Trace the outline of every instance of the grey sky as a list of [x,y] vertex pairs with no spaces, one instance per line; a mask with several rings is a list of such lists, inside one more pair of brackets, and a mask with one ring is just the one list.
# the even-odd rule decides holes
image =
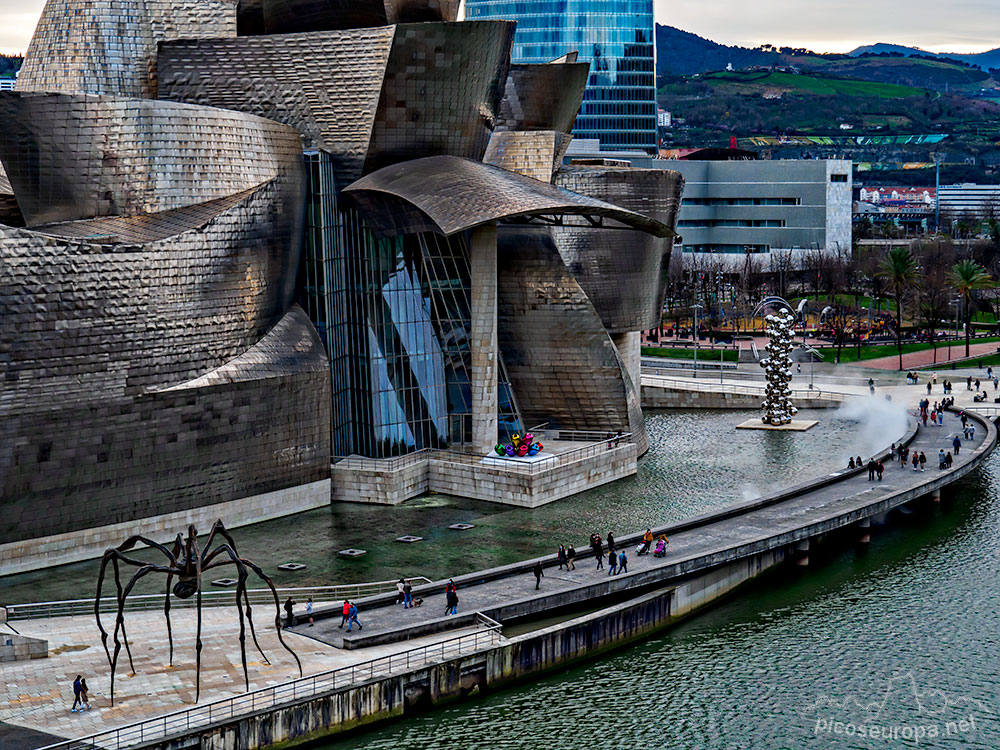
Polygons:
[[[919,46],[932,51],[982,51],[1000,46],[1000,2],[996,0],[655,0],[657,22],[671,25],[723,43],[753,46],[764,42],[778,45],[807,46],[818,51],[846,51],[862,44],[888,42]],[[0,52],[23,52],[45,0],[0,0]]]
[[657,22],[677,27],[724,44],[754,46],[765,42],[781,46],[805,46],[820,52],[845,52],[864,44],[884,42],[917,46],[932,51],[977,52],[1000,47],[1000,2],[994,0],[654,0]]

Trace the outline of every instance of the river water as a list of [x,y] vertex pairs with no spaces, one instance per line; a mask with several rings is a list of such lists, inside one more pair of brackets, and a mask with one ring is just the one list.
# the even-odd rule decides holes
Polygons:
[[457,704],[323,746],[323,750],[415,750],[430,747],[517,749],[591,747],[696,750],[840,748],[1000,748],[1000,638],[997,627],[1000,603],[1000,452],[980,471],[946,491],[941,505],[891,517],[892,525],[874,530],[870,546],[829,553],[807,569],[784,568],[740,591],[732,598],[652,640],[532,683]]

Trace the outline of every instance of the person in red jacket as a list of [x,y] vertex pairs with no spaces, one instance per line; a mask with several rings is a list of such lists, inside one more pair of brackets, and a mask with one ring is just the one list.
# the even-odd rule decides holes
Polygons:
[[343,604],[342,611],[342,620],[338,628],[343,628],[344,624],[348,622],[350,616],[351,608],[351,604],[349,600],[345,599]]

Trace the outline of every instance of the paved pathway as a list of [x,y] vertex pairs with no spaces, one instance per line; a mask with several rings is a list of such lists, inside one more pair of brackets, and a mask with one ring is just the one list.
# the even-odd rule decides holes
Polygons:
[[[952,439],[962,430],[958,415],[948,414],[942,427],[920,427],[910,449],[923,451],[927,457],[926,472],[900,467],[898,463],[887,467],[882,482],[868,480],[866,472],[808,492],[790,500],[670,536],[669,554],[663,559],[634,555],[634,544],[627,548],[628,574],[616,577],[602,594],[628,587],[637,575],[658,568],[669,568],[680,563],[763,539],[836,517],[849,510],[863,508],[884,497],[921,486],[938,475],[938,449],[952,450]],[[558,570],[549,557],[540,589],[536,594],[534,577],[528,572],[459,588],[459,612],[493,611],[516,603],[545,598],[553,594],[610,581],[607,569],[599,571],[593,558],[582,558],[573,571]],[[340,646],[345,638],[393,633],[404,638],[408,629],[445,618],[446,605],[443,589],[438,588],[435,593],[423,595],[423,606],[407,610],[398,605],[373,607],[366,612],[362,601],[360,617],[365,629],[352,637],[338,629],[339,617],[319,620],[310,635]],[[976,448],[983,444],[988,430],[978,424],[975,440],[963,442],[961,453],[956,457],[954,471],[969,463]],[[577,551],[587,551],[583,539]],[[545,610],[545,603],[539,602],[538,610]],[[908,393],[919,397],[912,388]]]
[[[170,668],[163,612],[127,612],[126,623],[131,637],[136,674],[131,676],[124,649],[118,664],[114,707],[110,707],[108,665],[93,615],[21,621],[12,624],[22,634],[49,640],[49,658],[3,664],[0,668],[0,749],[9,750],[15,739],[24,737],[19,728],[55,733],[68,738],[80,737],[194,706],[195,610],[172,609],[174,644],[174,666]],[[238,640],[238,617],[234,606],[204,608],[201,704],[241,694],[245,691]],[[367,650],[347,652],[285,630],[285,639],[301,659],[306,676],[454,637],[468,629]],[[272,663],[265,664],[248,637],[247,653],[251,690],[286,682],[299,676],[292,656],[279,645],[272,621],[269,625],[265,608],[258,606],[254,609],[260,644]],[[88,680],[92,709],[83,713],[71,713],[73,678],[80,673]],[[113,614],[104,618],[106,628],[113,623]]]
[[[964,339],[957,342],[952,342],[950,359],[948,344],[939,345],[936,350],[937,364],[941,365],[943,371],[952,360],[958,360],[966,358]],[[903,370],[929,366],[935,364],[935,350],[927,349],[915,352],[903,354]],[[859,362],[843,363],[847,366],[856,366],[887,370],[899,370],[899,358],[897,353],[893,355]],[[974,340],[970,345],[970,356],[984,356],[997,353],[1000,342],[981,342],[976,344]]]

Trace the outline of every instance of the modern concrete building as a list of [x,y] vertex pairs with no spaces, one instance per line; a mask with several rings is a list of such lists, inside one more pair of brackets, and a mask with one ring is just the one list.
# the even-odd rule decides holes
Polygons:
[[[533,506],[630,473],[647,444],[638,396],[637,335],[660,310],[682,183],[676,172],[595,166],[560,170],[590,68],[568,59],[549,65],[510,65],[514,24],[507,21],[454,22],[457,3],[428,0],[379,1],[267,0],[256,3],[136,3],[132,0],[48,0],[15,93],[0,94],[0,155],[9,183],[0,180],[0,365],[5,385],[0,400],[0,559],[6,572],[86,556],[132,532],[158,537],[177,526],[222,518],[234,526],[343,499],[393,503],[428,489]],[[542,422],[554,437],[600,443],[532,469],[494,450]],[[449,452],[433,472],[428,467],[434,451]],[[593,435],[625,435],[607,446]],[[114,54],[96,53],[107,39]]]
[[654,46],[653,0],[465,0],[467,20],[506,19],[517,21],[513,58],[515,63],[544,63],[568,54],[578,53],[580,61],[590,64],[590,74],[583,102],[572,132],[576,137],[600,139],[602,150],[638,149],[654,155],[658,146]]
[[975,220],[982,220],[986,218],[1000,218],[1000,185],[985,185],[966,183],[953,185],[941,186],[937,194],[939,202],[943,228],[950,229],[944,222],[964,219]]
[[682,160],[655,160],[654,167],[679,171],[685,177],[685,188],[677,230],[683,238],[682,252],[742,261],[748,252],[765,259],[776,251],[802,252],[817,249],[833,252],[850,250],[852,239],[852,164],[845,160],[787,160],[775,161],[753,160],[690,161]]

